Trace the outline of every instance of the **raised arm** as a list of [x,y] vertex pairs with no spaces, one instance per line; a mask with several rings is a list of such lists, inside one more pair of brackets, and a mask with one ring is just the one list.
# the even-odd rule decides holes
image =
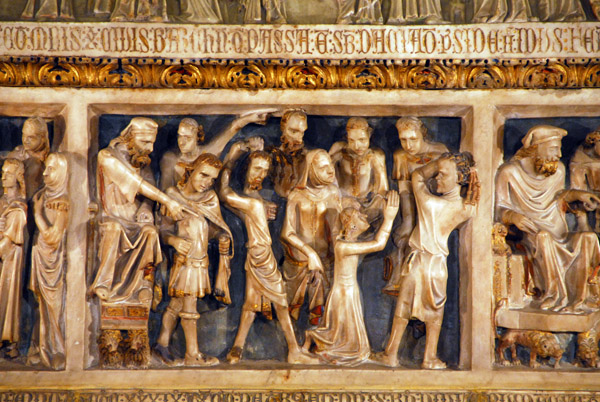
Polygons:
[[350,255],[351,254],[356,254],[361,255],[380,251],[385,248],[391,231],[394,219],[399,209],[399,194],[393,190],[392,191],[388,191],[386,205],[384,211],[384,217],[383,222],[374,239],[374,240],[363,242],[342,243],[342,254]]
[[227,144],[242,128],[251,123],[265,124],[271,110],[255,112],[242,115],[237,118],[226,127],[225,130],[216,135],[211,141],[203,146],[203,152],[211,153],[219,157]]
[[376,150],[375,153],[373,163],[373,169],[374,185],[373,189],[375,194],[384,195],[389,190],[389,186],[386,167],[385,160],[385,155],[381,150]]

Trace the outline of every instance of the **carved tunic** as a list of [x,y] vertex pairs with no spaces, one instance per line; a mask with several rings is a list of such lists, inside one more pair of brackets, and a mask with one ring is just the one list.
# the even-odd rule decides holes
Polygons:
[[274,189],[280,197],[287,198],[298,182],[300,178],[301,172],[305,169],[307,149],[303,148],[295,152],[289,153],[285,151],[281,148],[271,148],[270,150],[273,160],[271,174],[272,180],[274,185]]
[[[424,165],[437,158],[442,154],[448,151],[447,147],[441,143],[424,141],[420,153],[414,156],[402,149],[395,151],[393,157],[394,163],[392,177],[397,181],[399,194],[407,193],[412,194],[412,189],[411,176],[413,171],[419,167]],[[409,232],[407,236],[402,236],[401,229],[399,225],[394,229],[392,238],[395,248],[391,254],[392,266],[392,271],[388,282],[383,290],[386,293],[397,295],[400,279],[401,267],[405,257],[405,250],[408,240]],[[403,216],[403,219],[413,219],[415,218]],[[413,205],[414,210],[414,201],[411,197],[410,201]],[[416,222],[411,222],[413,227]]]
[[473,9],[473,23],[489,23],[512,22],[524,22],[538,20],[534,18],[529,0],[474,0]]
[[178,19],[182,22],[190,23],[211,24],[222,23],[223,21],[220,10],[219,5],[217,0],[180,0],[180,9],[181,11]]
[[[177,187],[172,187],[167,190],[168,195],[182,204],[187,206],[198,213],[198,217],[186,213],[184,220],[177,221],[177,236],[190,241],[191,245],[188,255],[175,254],[174,261],[169,280],[169,295],[177,297],[193,296],[201,298],[211,292],[211,287],[208,270],[209,262],[207,251],[209,239],[222,231],[226,232],[231,240],[232,236],[228,227],[222,218],[216,193],[212,189],[192,197],[183,195]],[[216,230],[210,231],[212,225],[216,226]]]
[[339,8],[338,17],[336,23],[339,24],[350,24],[354,22],[360,24],[383,24],[383,19],[381,9],[381,4],[380,0],[338,0]]
[[247,232],[248,238],[245,267],[246,275],[246,294],[243,308],[250,311],[269,312],[271,307],[264,305],[272,303],[287,307],[287,303],[284,283],[271,247],[272,241],[269,230],[264,200],[245,196],[240,196],[232,191],[224,197],[224,201],[243,219]]
[[332,160],[335,165],[336,171],[336,175],[342,196],[356,199],[361,205],[362,212],[367,213],[370,222],[379,215],[382,208],[383,195],[387,192],[388,186],[387,173],[385,163],[385,154],[380,149],[370,149],[363,155],[357,155],[343,147],[340,151],[332,155]]
[[443,22],[440,0],[391,0],[390,11],[387,23],[390,24],[401,24],[415,22],[422,20],[425,20],[430,23]]
[[529,259],[533,261],[533,283],[542,292],[541,307],[548,309],[560,309],[570,303],[583,303],[587,296],[587,287],[586,283],[588,266],[594,267],[600,263],[600,248],[595,234],[590,232],[577,233],[569,237],[566,219],[566,206],[561,204],[557,198],[557,194],[564,189],[565,175],[565,166],[560,162],[556,173],[547,177],[532,177],[523,168],[520,161],[514,158],[499,169],[496,181],[496,208],[500,218],[503,210],[514,211],[530,219],[538,229],[536,234],[525,233],[523,240]]
[[410,237],[409,244],[410,252],[405,259],[402,266],[398,298],[396,308],[395,315],[407,319],[416,318],[427,323],[432,321],[441,323],[446,296],[447,270],[446,260],[449,253],[448,244],[448,238],[453,230],[459,225],[473,216],[476,210],[475,206],[464,204],[458,189],[442,196],[436,196],[430,193],[422,175],[417,171],[412,176],[412,182],[418,215],[417,224]]
[[1,263],[0,268],[0,341],[15,342],[19,341],[21,294],[21,286],[24,257],[23,245],[25,236],[27,213],[27,205],[23,199],[8,199],[7,195],[0,197],[0,218],[6,219],[6,228],[0,235],[8,240],[5,247],[0,250]]
[[568,21],[572,22],[577,21],[585,21],[586,17],[580,0],[538,0],[537,10],[538,10],[537,16],[542,21]]
[[40,0],[37,11],[35,10],[36,0],[28,0],[25,8],[22,14],[22,19],[58,19],[56,18],[74,20],[73,7],[73,0]]
[[[32,259],[31,275],[29,287],[36,296],[39,306],[39,332],[34,335],[33,340],[38,349],[39,355],[44,365],[57,369],[64,368],[65,350],[64,305],[65,297],[66,251],[66,231],[58,244],[50,244],[38,232],[32,251]],[[57,218],[58,214],[68,213],[69,207],[69,202],[66,196],[62,195],[54,198],[48,198],[45,189],[37,193],[35,198],[44,198],[42,214],[51,227]]]

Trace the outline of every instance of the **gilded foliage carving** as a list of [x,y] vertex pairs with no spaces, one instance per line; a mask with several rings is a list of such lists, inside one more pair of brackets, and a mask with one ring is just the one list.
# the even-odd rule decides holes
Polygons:
[[233,61],[204,61],[196,64],[128,63],[112,59],[102,62],[62,60],[51,62],[0,62],[0,86],[96,87],[103,88],[195,88],[258,89],[275,88],[300,89],[482,89],[520,88],[537,89],[568,88],[600,88],[600,61],[593,59],[575,62],[521,61],[509,63],[485,64],[468,61],[455,64],[438,61],[425,63],[407,62],[400,65],[389,63],[349,63],[337,65],[315,61],[299,64],[258,61],[237,62]]

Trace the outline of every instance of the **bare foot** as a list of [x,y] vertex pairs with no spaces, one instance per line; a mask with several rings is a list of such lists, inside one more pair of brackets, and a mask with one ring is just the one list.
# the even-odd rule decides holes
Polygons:
[[319,364],[320,362],[318,357],[310,353],[299,350],[288,353],[288,357],[287,359],[288,363],[293,364]]
[[211,366],[219,364],[219,360],[215,357],[205,355],[201,353],[194,355],[190,355],[186,353],[184,360],[184,364],[187,366],[197,367],[202,366]]
[[242,348],[238,346],[234,346],[229,352],[227,355],[226,359],[229,364],[237,364],[241,360],[242,354],[243,349]]
[[388,355],[384,352],[377,352],[379,353],[371,354],[370,358],[374,361],[382,364],[389,367],[397,367],[399,366],[399,362],[397,356],[398,355]]
[[431,360],[424,360],[422,364],[422,368],[425,369],[443,369],[447,368],[446,364],[438,358],[435,358]]

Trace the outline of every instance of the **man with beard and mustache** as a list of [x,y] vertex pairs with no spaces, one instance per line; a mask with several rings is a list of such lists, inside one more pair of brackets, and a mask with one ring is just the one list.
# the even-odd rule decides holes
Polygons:
[[300,174],[304,168],[307,150],[305,149],[303,140],[304,134],[307,128],[307,115],[301,110],[290,109],[285,111],[282,116],[280,126],[282,134],[280,138],[281,142],[281,147],[272,147],[269,151],[271,152],[273,160],[272,179],[276,193],[283,198],[287,198],[292,190],[298,182]]
[[195,119],[187,117],[182,119],[179,125],[177,133],[177,148],[165,152],[160,162],[160,190],[165,191],[168,187],[176,186],[182,177],[187,165],[191,164],[203,153],[210,153],[220,157],[221,153],[227,144],[233,137],[237,133],[244,127],[250,123],[265,124],[268,114],[271,110],[265,110],[261,111],[243,114],[235,119],[222,131],[214,136],[209,142],[205,143],[205,134],[203,126],[198,123]]
[[[268,319],[272,319],[271,305],[273,305],[288,345],[288,362],[294,364],[309,364],[318,362],[317,358],[303,353],[297,342],[288,309],[284,282],[271,247],[272,243],[268,222],[276,217],[276,204],[264,200],[259,192],[270,168],[271,156],[263,150],[262,139],[254,137],[246,142],[239,142],[234,144],[225,160],[225,166],[221,177],[220,196],[224,203],[230,208],[244,221],[248,236],[245,268],[246,274],[246,285],[245,298],[237,334],[232,348],[227,355],[228,362],[233,364],[239,362],[242,357],[243,348],[249,331],[257,313],[263,313]],[[246,151],[251,151],[248,160],[248,164],[244,186],[243,195],[237,193],[230,186],[230,176],[236,160]]]
[[91,286],[91,292],[99,298],[102,304],[101,323],[101,331],[122,329],[133,330],[146,330],[149,309],[153,293],[154,267],[162,261],[162,257],[158,231],[154,223],[153,205],[155,201],[163,205],[174,219],[182,219],[185,207],[156,188],[149,155],[153,149],[158,127],[157,123],[148,118],[135,117],[119,136],[111,141],[109,145],[98,153],[97,186],[100,205],[99,221],[100,241],[98,252],[99,264],[95,280]]
[[588,295],[588,270],[600,264],[600,249],[596,235],[592,232],[579,232],[569,236],[566,218],[569,203],[580,201],[586,210],[594,210],[600,203],[600,199],[589,192],[575,189],[565,190],[565,167],[561,161],[561,138],[567,135],[566,130],[553,126],[541,125],[531,128],[522,140],[523,146],[510,160],[500,167],[496,180],[496,215],[498,220],[507,225],[515,225],[523,234],[522,243],[526,251],[527,258],[533,264],[532,281],[529,291],[540,296],[531,305],[546,310],[582,313],[592,307],[594,302]]
[[346,128],[347,134],[347,142],[338,142],[333,145],[329,152],[335,166],[337,179],[343,199],[342,200],[344,207],[352,207],[367,215],[368,223],[372,224],[381,217],[386,193],[388,189],[388,182],[385,161],[385,154],[379,148],[370,148],[370,138],[373,130],[365,118],[353,117],[348,120]]

